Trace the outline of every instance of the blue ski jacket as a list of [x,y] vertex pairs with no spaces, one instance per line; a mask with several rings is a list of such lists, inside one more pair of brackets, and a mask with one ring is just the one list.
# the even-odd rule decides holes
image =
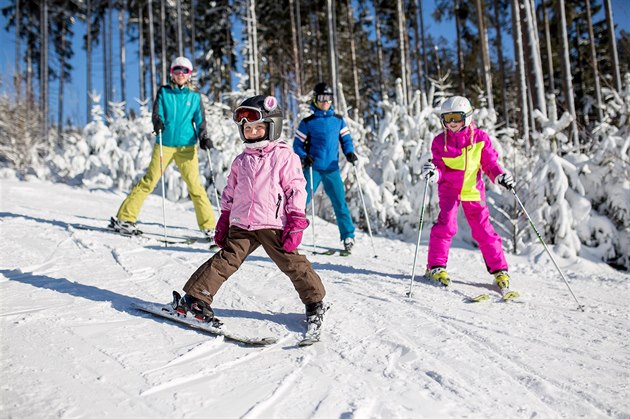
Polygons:
[[296,132],[293,144],[294,151],[301,159],[310,154],[313,158],[313,169],[325,172],[339,170],[338,160],[339,160],[338,148],[340,143],[344,155],[354,151],[352,139],[348,128],[342,116],[335,114],[332,105],[328,111],[324,111],[312,104],[309,106],[314,113],[301,121]]
[[193,91],[187,86],[180,88],[176,86],[166,85],[160,88],[157,94],[153,106],[152,120],[155,121],[157,117],[162,120],[164,124],[164,129],[162,133],[162,142],[164,146],[175,147],[190,146],[196,144],[198,138],[203,138],[206,134],[205,114],[201,96],[198,92]]

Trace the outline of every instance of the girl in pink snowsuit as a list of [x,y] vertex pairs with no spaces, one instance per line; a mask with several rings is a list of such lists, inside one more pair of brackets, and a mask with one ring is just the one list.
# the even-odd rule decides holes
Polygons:
[[183,288],[186,293],[177,303],[176,310],[182,314],[191,313],[198,319],[205,322],[212,322],[214,315],[211,305],[217,292],[224,282],[234,274],[249,255],[261,246],[270,258],[291,281],[301,300],[305,305],[307,321],[320,324],[323,317],[325,289],[321,279],[305,256],[296,251],[308,223],[305,215],[306,189],[300,159],[284,141],[279,141],[281,136],[283,115],[275,97],[260,95],[247,98],[232,114],[246,149],[234,159],[221,200],[221,215],[217,223],[214,240],[222,249],[197,269],[191,276]]
[[472,237],[478,244],[489,272],[493,274],[500,289],[507,289],[509,285],[508,265],[502,247],[501,237],[496,233],[489,220],[489,213],[485,199],[485,185],[482,179],[482,171],[492,180],[509,189],[515,185],[511,176],[505,172],[497,162],[498,156],[488,135],[472,124],[472,107],[466,98],[457,95],[445,101],[441,109],[441,116],[444,132],[435,137],[431,146],[433,160],[424,166],[424,173],[432,180],[438,179],[439,215],[430,232],[426,277],[447,286],[450,282],[446,269],[451,242],[458,229],[457,220],[457,213],[460,203],[472,231]]

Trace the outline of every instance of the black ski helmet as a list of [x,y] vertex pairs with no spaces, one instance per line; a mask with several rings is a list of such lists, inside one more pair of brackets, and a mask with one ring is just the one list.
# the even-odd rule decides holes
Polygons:
[[[283,113],[278,103],[277,99],[273,96],[257,95],[244,100],[235,110],[233,114],[233,120],[237,123],[242,141],[247,142],[243,133],[243,124],[247,122],[263,122],[267,123],[267,131],[266,136],[253,142],[257,142],[267,140],[275,141],[280,138],[282,133]],[[248,109],[260,112],[260,118],[256,121],[245,117],[239,118],[239,111]]]
[[333,90],[331,86],[324,82],[321,82],[316,84],[313,90],[314,91],[314,95],[315,97],[319,95],[333,95]]

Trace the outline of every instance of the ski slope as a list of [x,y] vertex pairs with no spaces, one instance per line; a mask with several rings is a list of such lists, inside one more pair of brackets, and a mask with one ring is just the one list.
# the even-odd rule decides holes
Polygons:
[[[193,271],[211,255],[206,243],[165,246],[156,240],[124,237],[78,226],[105,227],[125,196],[106,190],[89,190],[61,184],[0,179],[0,288],[1,350],[0,418],[79,418],[110,417],[369,418],[453,417],[494,418],[630,418],[629,275],[588,260],[557,259],[584,309],[582,313],[542,247],[534,244],[525,256],[508,255],[513,288],[523,295],[519,302],[466,304],[462,298],[492,291],[492,277],[485,271],[480,252],[455,240],[448,267],[453,280],[451,291],[416,281],[411,299],[407,297],[416,241],[374,236],[375,258],[369,235],[360,233],[352,256],[308,255],[326,285],[329,309],[321,342],[305,349],[296,346],[305,327],[303,307],[289,281],[259,249],[221,289],[212,306],[228,328],[242,334],[278,337],[278,343],[264,347],[247,347],[206,335],[132,309],[133,302],[169,302],[172,290],[179,290]],[[198,234],[192,204],[166,202],[166,212],[171,234]],[[163,207],[159,195],[150,195],[142,210],[140,228],[160,234]],[[340,247],[336,226],[316,219],[316,243],[323,247]],[[423,274],[427,243],[424,237],[419,250],[417,276]],[[308,229],[301,249],[309,255],[312,229]]]

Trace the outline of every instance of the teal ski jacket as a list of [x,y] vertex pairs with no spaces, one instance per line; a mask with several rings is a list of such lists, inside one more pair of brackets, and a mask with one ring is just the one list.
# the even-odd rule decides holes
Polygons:
[[204,138],[206,134],[205,114],[201,95],[197,92],[192,91],[186,86],[181,88],[177,86],[165,85],[160,88],[153,105],[153,112],[152,119],[155,125],[156,119],[161,119],[164,124],[164,129],[162,133],[162,142],[164,146],[173,147],[191,146],[195,144],[199,138]]

